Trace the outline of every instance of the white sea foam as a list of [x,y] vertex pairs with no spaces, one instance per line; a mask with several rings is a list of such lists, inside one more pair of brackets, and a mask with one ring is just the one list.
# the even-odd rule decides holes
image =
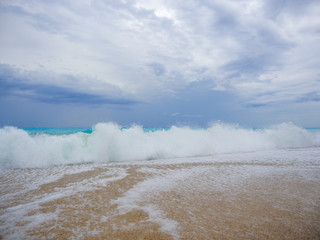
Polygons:
[[126,192],[123,196],[114,201],[118,206],[118,210],[123,214],[131,211],[135,209],[140,209],[148,213],[149,217],[149,221],[159,224],[161,230],[171,235],[175,239],[179,239],[178,235],[179,225],[177,222],[167,217],[165,213],[159,208],[157,204],[145,204],[152,199],[156,199],[164,192],[169,191],[177,187],[181,184],[187,179],[192,177],[207,170],[207,167],[200,166],[202,167],[192,167],[187,169],[177,170],[172,170],[168,169],[164,170],[148,168],[148,167],[140,169],[140,171],[149,173],[153,173],[155,176],[148,179],[137,184],[132,188]]
[[206,129],[195,129],[188,127],[172,127],[168,130],[146,131],[140,126],[133,126],[127,129],[121,129],[118,125],[111,123],[99,123],[93,129],[92,134],[80,132],[66,135],[49,135],[45,134],[29,135],[26,131],[12,127],[5,127],[0,130],[0,168],[21,168],[44,167],[56,165],[74,164],[88,162],[130,161],[181,157],[189,157],[211,155],[222,153],[242,152],[286,148],[320,146],[320,133],[307,131],[290,123],[285,123],[266,129],[255,130],[242,128],[235,125],[215,124]]
[[[0,201],[5,207],[5,203],[22,202],[11,207],[6,207],[4,211],[0,212],[0,233],[4,235],[6,239],[25,239],[27,235],[28,230],[50,221],[58,221],[58,216],[60,211],[59,206],[54,212],[46,213],[41,213],[41,205],[56,200],[88,191],[89,192],[95,189],[104,188],[111,182],[122,179],[127,176],[126,170],[122,168],[107,168],[104,173],[97,176],[90,177],[83,180],[68,184],[64,186],[51,189],[49,193],[45,192],[36,194],[25,194],[47,183],[54,182],[61,178],[65,175],[90,171],[93,169],[94,165],[76,165],[72,166],[58,167],[43,169],[34,169],[30,171],[26,170],[8,170],[0,173],[0,178],[9,173],[11,171],[10,177],[5,177],[10,179],[13,185],[7,183],[0,186],[0,192],[3,191],[6,184],[14,190],[18,184],[21,185],[23,190],[14,191],[14,194],[4,194],[0,196]],[[26,222],[23,226],[19,225],[20,222]],[[81,232],[80,230],[75,235],[79,236]],[[29,214],[32,212],[37,212],[37,214]],[[21,196],[23,196],[23,201],[21,201]],[[88,202],[84,202],[83,204],[88,204]]]

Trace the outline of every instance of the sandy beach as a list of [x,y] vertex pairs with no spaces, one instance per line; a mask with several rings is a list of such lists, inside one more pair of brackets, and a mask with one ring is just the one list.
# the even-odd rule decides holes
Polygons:
[[1,172],[0,234],[2,239],[320,239],[320,187],[319,148],[291,150],[283,150],[255,153],[244,153],[192,158],[151,161],[131,163],[91,164],[60,166],[50,168],[6,170]]

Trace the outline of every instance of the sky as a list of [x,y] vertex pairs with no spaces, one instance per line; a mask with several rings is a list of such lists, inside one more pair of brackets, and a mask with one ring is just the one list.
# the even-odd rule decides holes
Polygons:
[[10,125],[20,127],[90,127],[99,122],[115,122],[123,126],[137,124],[147,127],[168,127],[173,125],[206,126],[215,122],[224,122],[250,127],[264,127],[284,122],[291,122],[304,127],[320,127],[320,1],[316,0],[170,0],[116,0],[54,0],[50,1],[36,0],[0,0],[0,126]]

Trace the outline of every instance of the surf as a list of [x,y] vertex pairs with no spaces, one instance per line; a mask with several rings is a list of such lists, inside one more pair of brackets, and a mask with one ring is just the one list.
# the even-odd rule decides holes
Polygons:
[[4,169],[11,168],[23,168],[46,167],[57,165],[88,163],[120,162],[182,157],[188,157],[205,156],[226,153],[256,151],[285,148],[312,147],[320,147],[320,131],[315,130],[311,131],[297,126],[291,123],[284,123],[263,129],[250,129],[223,123],[216,123],[207,128],[178,127],[174,126],[167,129],[147,129],[135,124],[129,127],[122,127],[115,123],[98,123],[91,129],[62,129],[58,130],[38,129],[29,130],[8,126],[0,129],[0,168]]

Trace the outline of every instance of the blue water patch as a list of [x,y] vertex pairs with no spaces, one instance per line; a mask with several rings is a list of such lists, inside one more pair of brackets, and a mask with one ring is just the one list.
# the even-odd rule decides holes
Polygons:
[[167,131],[170,129],[168,128],[143,128],[143,131],[146,132],[150,132],[163,131]]
[[[90,134],[94,131],[93,130],[92,128],[21,128],[25,131],[31,136],[40,134],[57,135],[67,135],[76,133],[80,132]],[[147,132],[166,131],[170,129],[168,128],[143,128],[143,132]],[[124,130],[130,129],[130,127],[122,127],[119,129]]]
[[320,128],[306,128],[307,131],[312,132],[316,132],[316,133],[320,132]]
[[44,134],[53,135],[67,135],[76,133],[81,132],[90,134],[93,130],[90,128],[21,128],[25,131],[30,135]]

